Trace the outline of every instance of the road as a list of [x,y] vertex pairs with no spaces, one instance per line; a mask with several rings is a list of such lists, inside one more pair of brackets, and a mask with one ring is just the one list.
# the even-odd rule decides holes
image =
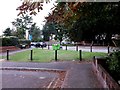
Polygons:
[[[93,46],[92,48],[92,52],[102,52],[107,53],[108,51],[108,47],[104,46]],[[90,46],[78,46],[78,50],[87,51],[85,52],[90,52],[90,48],[91,50]],[[67,46],[67,50],[76,50],[76,46]],[[65,50],[66,50],[66,46],[62,46],[62,49]],[[52,49],[52,46],[49,46],[50,49]],[[47,49],[48,49],[48,47],[44,48]]]

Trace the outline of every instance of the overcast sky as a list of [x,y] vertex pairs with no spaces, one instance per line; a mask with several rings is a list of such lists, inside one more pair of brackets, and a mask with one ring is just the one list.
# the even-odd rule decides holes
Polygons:
[[[4,30],[9,27],[12,28],[12,26],[11,22],[15,20],[17,17],[17,13],[18,15],[19,11],[16,11],[16,8],[21,5],[22,1],[21,3],[21,0],[1,0],[0,3],[0,36]],[[33,16],[33,21],[36,22],[39,27],[42,28],[42,24],[44,24],[43,21],[44,21],[44,17],[47,16],[50,11],[50,10],[53,6],[53,4],[55,0],[51,0],[53,1],[47,4],[45,2],[44,5],[42,6],[44,6],[42,11],[41,11],[35,16]]]

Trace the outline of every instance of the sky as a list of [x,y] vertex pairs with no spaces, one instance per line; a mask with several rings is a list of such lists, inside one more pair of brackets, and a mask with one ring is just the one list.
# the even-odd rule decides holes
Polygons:
[[[21,5],[22,1],[20,0],[1,0],[0,5],[0,35],[2,35],[2,33],[5,29],[9,27],[12,28],[12,26],[11,22],[15,20],[17,18],[17,14],[20,12],[16,10],[17,7]],[[33,16],[33,22],[36,22],[37,23],[37,27],[38,25],[42,30],[42,26],[44,25],[44,23],[43,21],[45,20],[44,17],[49,15],[47,14],[52,11],[49,10],[53,7],[53,4],[55,0],[52,0],[51,2],[47,4],[45,2],[43,5],[43,10],[42,10],[35,16]]]

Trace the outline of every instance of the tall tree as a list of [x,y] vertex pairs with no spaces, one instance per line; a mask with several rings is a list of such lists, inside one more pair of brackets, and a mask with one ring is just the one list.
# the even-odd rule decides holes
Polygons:
[[55,23],[51,22],[52,23],[48,22],[50,23],[46,23],[43,28],[42,32],[43,32],[44,39],[45,41],[49,41],[50,39],[51,36],[51,39],[54,34],[55,36],[57,32],[56,31]]
[[[45,27],[44,25],[43,32],[44,38],[49,39],[50,36],[51,38],[52,39],[59,40],[61,44],[61,42],[62,42],[64,38],[66,33],[67,33],[66,29],[61,25],[55,22],[46,22]],[[53,38],[53,36],[54,36],[54,37]]]
[[2,35],[7,36],[11,36],[12,35],[11,31],[13,31],[9,28],[5,28],[7,29],[3,32],[4,34]]
[[[54,8],[52,13],[47,17],[46,16],[47,22],[54,22],[63,24],[67,29],[69,33],[70,38],[75,41],[88,40],[90,41],[94,39],[96,35],[101,35],[106,34],[106,41],[110,41],[112,34],[120,34],[120,30],[119,32],[120,26],[120,9],[120,2],[110,3],[112,2],[103,2],[105,3],[99,2],[59,2]],[[27,10],[32,6],[29,5],[30,7],[26,9],[22,8],[22,9],[19,8],[20,11]],[[34,10],[37,8],[31,8]],[[78,38],[75,37],[77,36]]]
[[33,23],[31,26],[30,31],[29,32],[31,36],[32,34],[32,41],[41,41],[42,39],[42,32],[38,26],[36,26],[36,23]]
[[29,30],[31,26],[31,25],[33,22],[33,21],[32,17],[31,17],[27,15],[26,16],[22,16],[18,18],[14,21],[12,23],[16,28],[16,29],[15,33],[16,31],[15,35],[19,38],[21,39],[25,38],[25,34],[26,30]]

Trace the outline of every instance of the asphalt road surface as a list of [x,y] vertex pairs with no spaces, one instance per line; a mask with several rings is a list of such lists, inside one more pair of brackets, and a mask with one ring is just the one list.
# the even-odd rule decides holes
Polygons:
[[[108,47],[106,46],[93,46],[92,48],[92,52],[102,52],[107,53],[108,51]],[[87,51],[85,52],[90,52],[91,51],[91,47],[89,46],[78,46],[78,50]],[[67,46],[67,50],[76,50],[76,46]],[[66,50],[66,46],[62,46],[62,49],[65,50]],[[52,46],[49,46],[50,49],[52,49]],[[45,47],[45,49],[48,49],[48,47]]]

